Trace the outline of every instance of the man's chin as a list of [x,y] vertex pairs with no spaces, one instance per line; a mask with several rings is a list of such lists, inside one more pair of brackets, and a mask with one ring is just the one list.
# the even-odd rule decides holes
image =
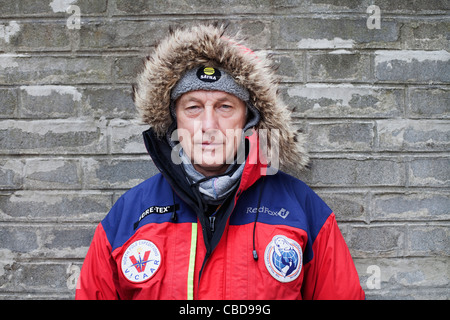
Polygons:
[[206,176],[210,176],[222,174],[225,172],[229,165],[230,164],[224,164],[222,163],[218,164],[206,162],[199,164],[194,164],[194,168],[199,172]]
[[203,152],[199,154],[194,154],[193,158],[194,160],[194,164],[198,165],[202,167],[214,169],[216,167],[220,167],[226,164],[226,162],[222,153],[216,152]]

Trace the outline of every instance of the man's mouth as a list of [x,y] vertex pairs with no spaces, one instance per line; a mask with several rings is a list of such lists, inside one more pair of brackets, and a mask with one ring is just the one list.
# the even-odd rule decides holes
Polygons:
[[216,149],[218,147],[224,145],[221,143],[219,143],[211,141],[202,141],[201,144],[202,149],[207,149],[205,150],[212,149]]

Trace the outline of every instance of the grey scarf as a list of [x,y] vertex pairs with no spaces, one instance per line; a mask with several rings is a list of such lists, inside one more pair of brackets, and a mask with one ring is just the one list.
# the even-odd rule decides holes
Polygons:
[[188,179],[191,185],[198,183],[200,192],[204,201],[209,204],[220,204],[238,185],[244,168],[245,162],[241,164],[234,163],[229,166],[224,174],[219,176],[206,177],[195,169],[190,160],[181,149],[180,152],[180,156],[182,160],[182,164],[185,170]]

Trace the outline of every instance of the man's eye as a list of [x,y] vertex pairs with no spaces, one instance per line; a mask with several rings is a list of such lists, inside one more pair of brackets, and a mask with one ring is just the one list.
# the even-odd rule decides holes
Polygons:
[[232,106],[224,104],[224,105],[221,106],[222,109],[231,109],[232,107]]
[[186,107],[186,111],[191,112],[196,112],[201,109],[199,108],[201,107],[194,105]]

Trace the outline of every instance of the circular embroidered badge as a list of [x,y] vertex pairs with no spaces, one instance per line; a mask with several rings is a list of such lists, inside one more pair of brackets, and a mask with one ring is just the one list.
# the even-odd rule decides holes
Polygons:
[[137,240],[128,246],[122,258],[121,265],[123,275],[130,281],[134,283],[140,283],[149,280],[158,270],[161,264],[161,255],[159,250],[153,242],[146,240]]
[[265,265],[270,274],[277,280],[284,283],[293,281],[300,275],[302,267],[302,248],[297,242],[282,235],[276,235],[268,245],[265,250],[264,259]]
[[219,69],[214,68],[210,67],[200,67],[197,71],[196,76],[197,74],[198,79],[204,82],[214,82],[218,81],[221,77],[221,73]]

